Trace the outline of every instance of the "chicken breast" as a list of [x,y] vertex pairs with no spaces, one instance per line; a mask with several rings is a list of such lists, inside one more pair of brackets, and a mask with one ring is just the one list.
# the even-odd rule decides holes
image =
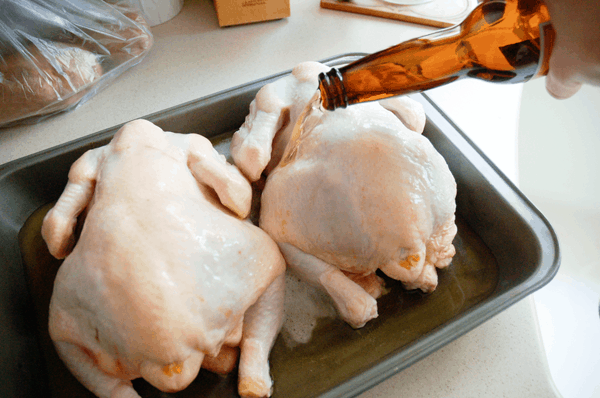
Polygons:
[[[137,119],[121,128],[109,145],[88,151],[72,165],[66,189],[43,221],[42,234],[52,254],[58,258],[66,257],[57,274],[50,306],[49,330],[59,355],[79,381],[100,398],[138,397],[129,380],[142,377],[162,391],[174,392],[183,389],[194,380],[203,362],[213,368],[230,370],[237,360],[233,347],[241,347],[240,391],[243,396],[269,396],[271,387],[267,357],[282,322],[285,263],[277,246],[268,235],[245,219],[249,213],[252,191],[245,177],[217,153],[206,138],[194,134],[184,135],[166,132],[149,122]],[[75,230],[78,216],[86,220],[75,244]]]
[[444,159],[421,133],[425,124],[425,115],[421,104],[408,98],[395,98],[379,102],[360,104],[330,112],[307,107],[318,87],[318,74],[329,69],[319,63],[304,63],[295,68],[291,75],[262,88],[254,100],[245,123],[233,137],[231,151],[236,165],[252,180],[258,179],[263,171],[268,175],[261,200],[260,226],[277,242],[290,268],[306,280],[325,289],[332,298],[341,316],[353,327],[360,327],[377,315],[376,299],[381,293],[381,279],[374,273],[379,269],[392,278],[402,281],[407,288],[431,292],[437,287],[437,268],[448,267],[455,252],[452,242],[456,233],[455,216],[456,183]]

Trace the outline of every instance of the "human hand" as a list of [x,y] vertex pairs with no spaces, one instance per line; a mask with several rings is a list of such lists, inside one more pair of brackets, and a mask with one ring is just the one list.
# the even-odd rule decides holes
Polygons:
[[600,86],[600,47],[599,43],[600,35],[600,2],[596,0],[546,0],[552,23],[556,31],[556,37],[550,61],[546,84],[547,91],[556,98],[561,99],[569,98],[577,92],[583,84]]

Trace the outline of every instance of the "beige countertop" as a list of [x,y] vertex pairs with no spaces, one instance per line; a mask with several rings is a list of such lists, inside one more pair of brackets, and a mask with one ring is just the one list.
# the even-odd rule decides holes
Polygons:
[[[180,14],[170,21],[152,28],[156,44],[141,64],[125,73],[89,101],[74,111],[54,117],[36,125],[23,126],[0,130],[0,165],[5,163],[151,113],[293,68],[298,63],[310,60],[316,61],[346,53],[373,52],[434,30],[422,26],[343,12],[321,9],[318,0],[291,0],[291,17],[283,20],[225,28],[219,28],[211,0],[187,0]],[[528,297],[435,353],[363,394],[364,398],[385,397],[559,397],[550,376],[540,336],[533,299]],[[516,181],[517,169],[517,128],[521,91],[521,86],[493,85],[476,81],[463,81],[428,92],[431,97],[507,176]]]

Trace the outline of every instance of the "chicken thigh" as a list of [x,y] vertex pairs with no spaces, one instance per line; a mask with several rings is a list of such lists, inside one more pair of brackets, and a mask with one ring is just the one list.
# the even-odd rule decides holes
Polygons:
[[324,288],[332,298],[341,316],[353,327],[360,327],[378,315],[376,299],[381,293],[382,279],[374,273],[379,269],[391,278],[402,281],[406,288],[432,292],[437,286],[437,268],[448,267],[455,252],[452,242],[457,231],[455,223],[455,181],[444,159],[421,133],[425,124],[425,115],[421,104],[406,97],[356,105],[330,112],[306,107],[318,88],[318,74],[329,69],[319,63],[304,63],[296,67],[291,75],[263,87],[256,95],[244,124],[233,136],[231,151],[235,164],[252,180],[258,179],[263,171],[268,175],[261,200],[260,226],[277,242],[290,268],[302,278]]
[[[72,165],[66,189],[43,221],[42,234],[53,256],[65,259],[57,274],[50,306],[49,325],[50,335],[61,358],[81,383],[100,398],[139,398],[129,380],[142,377],[162,391],[172,392],[181,390],[194,380],[203,362],[212,366],[232,353],[231,347],[240,346],[239,387],[241,396],[260,397],[269,395],[271,387],[268,363],[268,355],[282,322],[285,262],[276,244],[268,235],[245,219],[249,212],[252,192],[249,183],[236,167],[227,163],[206,138],[193,134],[185,135],[165,132],[148,121],[138,120],[124,125],[107,146],[88,151]],[[85,219],[77,243],[75,235],[78,216]]]

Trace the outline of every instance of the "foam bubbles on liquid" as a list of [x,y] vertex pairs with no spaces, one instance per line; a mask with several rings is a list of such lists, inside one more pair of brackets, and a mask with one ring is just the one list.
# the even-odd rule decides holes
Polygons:
[[319,318],[333,318],[337,317],[335,309],[330,298],[321,290],[301,280],[287,270],[286,275],[285,316],[281,335],[288,346],[292,347],[301,344],[309,343]]

